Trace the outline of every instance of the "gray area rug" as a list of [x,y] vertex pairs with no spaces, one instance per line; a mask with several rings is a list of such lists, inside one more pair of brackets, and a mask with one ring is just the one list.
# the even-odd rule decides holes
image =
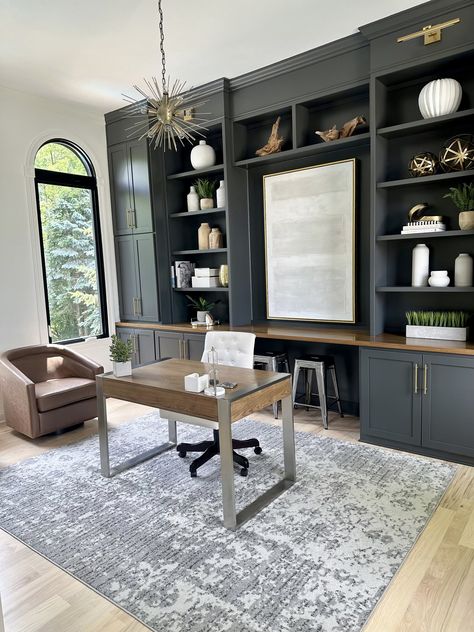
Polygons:
[[[110,480],[100,477],[97,437],[55,450],[0,471],[0,526],[111,600],[158,632],[347,632],[359,630],[436,507],[455,470],[453,465],[297,432],[298,483],[236,533],[221,526],[219,458],[200,469],[198,478],[191,479],[188,472],[190,457],[183,461],[173,450]],[[247,420],[234,424],[234,437],[258,436],[264,451],[260,457],[247,450],[251,463],[248,479],[236,475],[236,490],[240,504],[248,502],[281,476],[281,429]],[[152,413],[112,432],[111,447],[112,460],[120,460],[164,440],[168,426]],[[193,441],[210,437],[207,429],[179,425],[179,439]]]

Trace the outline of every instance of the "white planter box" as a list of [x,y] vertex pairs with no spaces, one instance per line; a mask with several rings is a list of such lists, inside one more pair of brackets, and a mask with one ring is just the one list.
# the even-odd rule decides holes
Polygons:
[[131,361],[126,362],[113,362],[113,372],[116,377],[123,377],[132,375],[132,370]]
[[468,328],[454,327],[417,326],[413,325],[406,325],[406,337],[445,340],[466,341],[468,336]]

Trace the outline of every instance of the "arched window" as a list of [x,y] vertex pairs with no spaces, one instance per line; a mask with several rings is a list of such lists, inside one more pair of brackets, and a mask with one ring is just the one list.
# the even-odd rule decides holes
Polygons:
[[75,342],[90,337],[103,337],[108,335],[102,249],[101,243],[96,179],[91,161],[81,148],[67,140],[55,139],[44,144],[38,151],[35,158],[35,184],[40,233],[44,280],[50,342]]

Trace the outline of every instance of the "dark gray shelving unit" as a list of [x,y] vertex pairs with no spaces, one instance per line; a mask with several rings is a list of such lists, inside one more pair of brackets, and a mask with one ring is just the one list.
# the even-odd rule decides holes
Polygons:
[[467,230],[448,230],[450,231],[430,232],[424,233],[402,234],[378,235],[376,238],[377,241],[397,241],[412,240],[414,239],[419,240],[421,239],[425,241],[429,239],[446,238],[455,238],[468,237],[472,238],[474,235],[474,230],[471,231]]

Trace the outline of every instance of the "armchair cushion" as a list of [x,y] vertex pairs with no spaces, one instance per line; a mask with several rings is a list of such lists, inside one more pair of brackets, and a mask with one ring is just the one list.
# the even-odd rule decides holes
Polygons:
[[41,412],[45,412],[96,396],[96,385],[94,380],[83,378],[77,378],[72,377],[68,378],[53,379],[35,384],[35,392],[38,409]]

